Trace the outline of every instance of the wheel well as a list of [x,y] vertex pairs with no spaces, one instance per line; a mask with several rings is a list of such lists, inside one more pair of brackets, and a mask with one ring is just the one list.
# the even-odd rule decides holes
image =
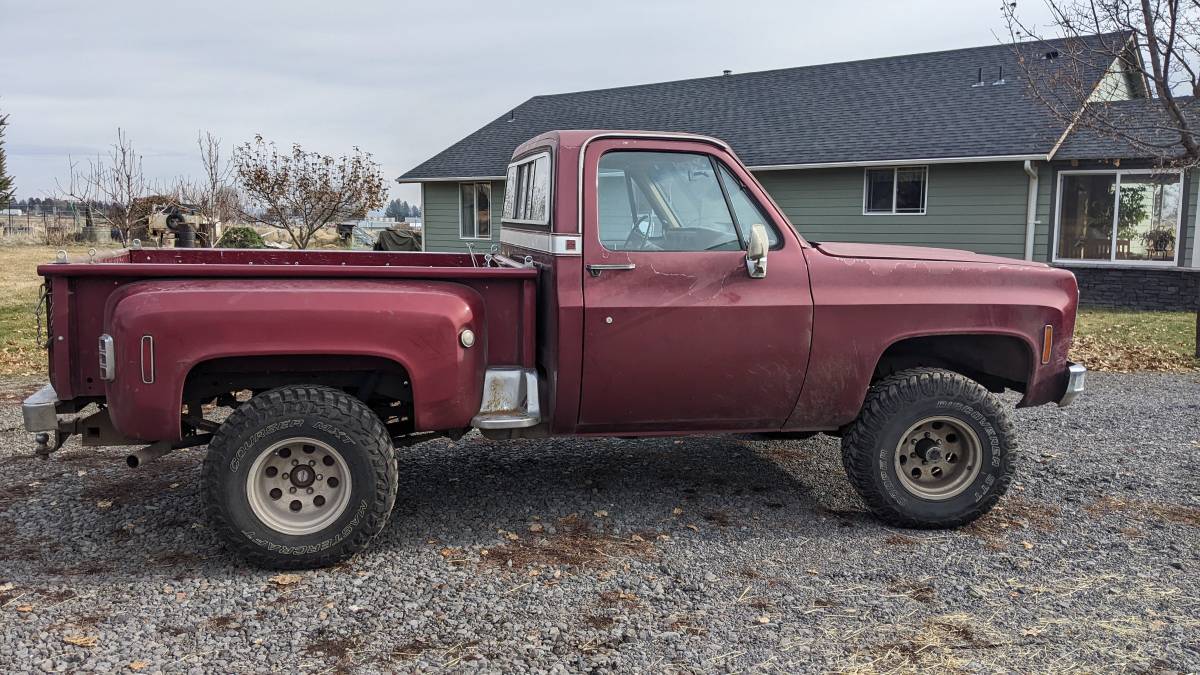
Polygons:
[[253,395],[282,386],[302,384],[323,385],[338,389],[361,400],[378,414],[393,436],[409,433],[413,427],[413,396],[410,377],[402,364],[388,359],[370,356],[320,355],[268,355],[218,358],[196,364],[189,372],[183,387],[183,403],[188,405],[189,415],[194,408],[210,402],[235,407],[242,402],[236,394],[249,390]]
[[874,381],[898,371],[914,367],[936,367],[948,369],[974,379],[991,391],[998,392],[1008,388],[1023,392],[1031,372],[1032,356],[1029,346],[1019,337],[1000,335],[968,335],[923,336],[905,339],[890,345],[881,356],[876,366],[872,379]]

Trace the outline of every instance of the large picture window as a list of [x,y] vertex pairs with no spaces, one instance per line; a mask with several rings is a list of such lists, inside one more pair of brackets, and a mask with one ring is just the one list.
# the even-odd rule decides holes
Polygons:
[[1173,171],[1111,171],[1063,172],[1059,174],[1057,221],[1054,259],[1062,261],[1174,264],[1176,260],[1183,189],[1181,173]]
[[864,183],[864,214],[894,214],[918,215],[926,213],[927,177],[927,167],[921,166],[873,168],[865,168]]
[[491,213],[491,185],[487,183],[461,183],[460,188],[460,238],[465,239],[491,239],[490,221]]

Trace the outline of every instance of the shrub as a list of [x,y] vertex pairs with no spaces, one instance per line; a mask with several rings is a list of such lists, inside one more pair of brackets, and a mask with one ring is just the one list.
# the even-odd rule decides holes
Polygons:
[[251,227],[241,226],[234,226],[226,229],[216,245],[217,248],[236,248],[240,249],[257,248],[264,248],[265,244],[260,234]]

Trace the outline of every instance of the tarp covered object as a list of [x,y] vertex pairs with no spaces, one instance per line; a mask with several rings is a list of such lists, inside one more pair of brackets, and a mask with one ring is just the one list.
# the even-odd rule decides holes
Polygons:
[[404,230],[387,229],[379,232],[377,240],[373,247],[374,251],[421,251],[422,246],[420,235]]

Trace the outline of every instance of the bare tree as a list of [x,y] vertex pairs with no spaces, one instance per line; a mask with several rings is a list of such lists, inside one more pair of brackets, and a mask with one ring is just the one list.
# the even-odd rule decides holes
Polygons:
[[[1050,30],[1058,35],[1047,36],[1021,19],[1015,2],[1005,2],[1001,9],[1031,96],[1044,104],[1051,113],[1072,130],[1087,129],[1127,145],[1131,150],[1164,166],[1188,168],[1200,165],[1200,110],[1192,98],[1200,96],[1200,2],[1172,0],[1045,0],[1052,16]],[[1146,105],[1132,106],[1119,101],[1129,97],[1122,89],[1130,84],[1147,89]],[[1063,38],[1050,45],[1048,37]]]
[[352,154],[337,158],[303,150],[300,145],[294,144],[290,153],[281,155],[274,144],[257,135],[253,143],[243,143],[234,154],[238,181],[246,201],[242,213],[244,218],[283,230],[297,248],[306,249],[322,227],[346,218],[363,217],[368,211],[382,206],[386,193],[379,165],[372,160],[372,156],[355,147]]
[[146,215],[141,203],[147,192],[148,186],[142,167],[142,156],[138,154],[132,142],[121,128],[117,129],[117,139],[106,156],[98,156],[83,166],[69,157],[70,170],[69,183],[65,189],[60,183],[59,188],[65,196],[89,207],[97,202],[102,204],[102,212],[109,225],[118,230],[123,242],[128,242],[134,229],[146,223]]
[[235,167],[229,156],[222,156],[221,140],[209,132],[198,133],[197,140],[202,169],[200,179],[180,178],[175,192],[181,202],[194,205],[206,222],[220,224],[233,221],[240,211],[239,196],[233,182]]
[[[1124,144],[1137,156],[1153,160],[1159,166],[1196,170],[1200,163],[1200,0],[1045,0],[1052,17],[1052,27],[1061,37],[1053,51],[1029,49],[1030,44],[1046,46],[1046,38],[1019,17],[1016,2],[1004,2],[1002,10],[1032,97],[1042,102],[1070,130],[1086,129]],[[1134,105],[1120,101],[1128,97],[1120,88],[1129,85],[1111,75],[1119,69],[1138,86],[1144,86],[1146,98]],[[1200,298],[1197,299],[1195,356],[1200,359]]]

